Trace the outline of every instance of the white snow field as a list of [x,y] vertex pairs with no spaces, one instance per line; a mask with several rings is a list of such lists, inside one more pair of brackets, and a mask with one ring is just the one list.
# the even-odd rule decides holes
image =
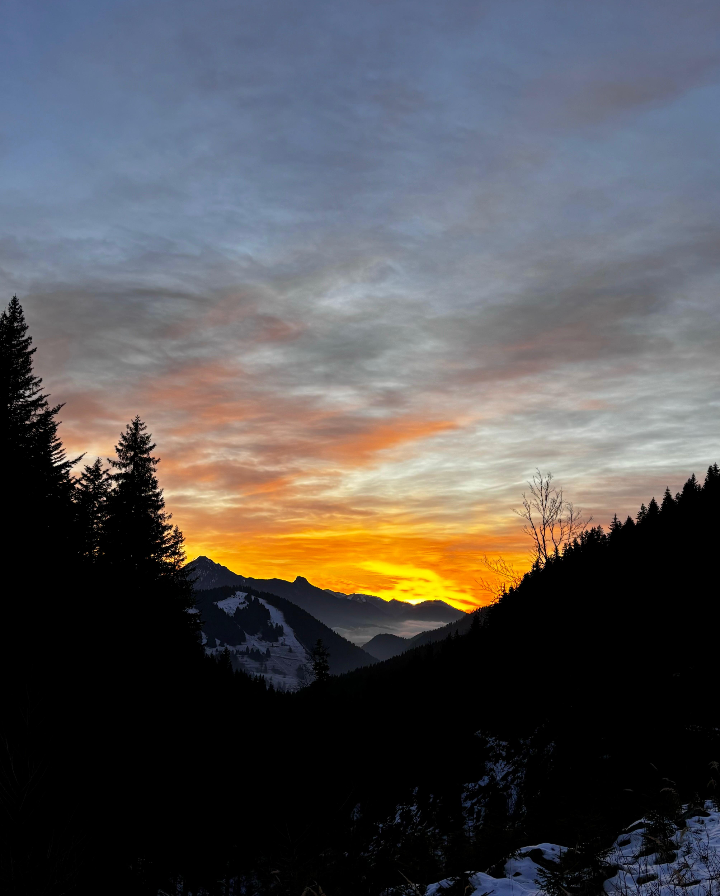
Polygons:
[[247,602],[245,599],[248,593],[240,592],[238,591],[232,596],[220,601],[216,602],[216,606],[225,612],[228,616],[232,617],[240,605],[245,606]]
[[[653,841],[661,849],[660,843],[648,834],[649,820],[642,819],[630,826],[617,838],[606,856],[606,861],[615,873],[604,882],[603,889],[608,896],[720,896],[720,813],[710,801],[701,808],[685,808],[686,826],[672,834],[664,847],[671,846],[671,852],[651,852]],[[530,857],[530,852],[547,863],[556,861],[567,850],[556,844],[543,843],[526,847],[504,865],[504,877],[496,878],[482,872],[469,875],[470,890],[466,890],[466,896],[540,896],[544,893],[537,878],[542,867]],[[456,879],[450,878],[431,885],[424,890],[416,888],[424,896],[441,896],[442,892],[457,885]]]

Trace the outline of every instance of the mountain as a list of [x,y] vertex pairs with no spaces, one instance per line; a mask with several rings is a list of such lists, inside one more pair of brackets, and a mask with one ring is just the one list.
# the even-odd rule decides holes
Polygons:
[[242,592],[227,584],[216,588],[200,590],[197,594],[195,611],[201,614],[203,642],[207,654],[218,654],[227,649],[233,668],[262,676],[278,690],[295,690],[310,682],[311,650],[319,638],[329,651],[330,674],[341,674],[373,663],[375,659],[294,604],[278,596],[245,588]]
[[443,640],[449,636],[457,634],[462,635],[469,633],[473,622],[473,618],[477,615],[482,625],[485,622],[490,608],[489,606],[479,608],[473,612],[464,614],[463,618],[456,622],[451,622],[442,627],[424,631],[408,639],[408,646],[411,648],[431,643],[435,643]]
[[368,642],[364,645],[363,649],[372,656],[379,660],[384,660],[389,659],[402,653],[409,649],[409,639],[388,633],[381,633],[376,635]]
[[201,591],[227,585],[242,590],[249,588],[283,598],[302,608],[318,620],[349,638],[363,643],[378,632],[415,633],[423,622],[454,623],[468,615],[441,600],[428,600],[414,605],[393,599],[388,601],[373,595],[357,594],[349,595],[316,587],[300,575],[292,582],[280,579],[260,579],[241,576],[201,555],[188,565],[196,590]]
[[485,620],[489,607],[482,607],[472,613],[464,614],[464,618],[456,622],[451,622],[440,628],[424,631],[410,638],[406,638],[391,634],[380,633],[363,645],[363,649],[378,660],[385,660],[401,654],[415,647],[437,642],[456,634],[467,634],[470,630],[473,618],[477,614],[482,624]]

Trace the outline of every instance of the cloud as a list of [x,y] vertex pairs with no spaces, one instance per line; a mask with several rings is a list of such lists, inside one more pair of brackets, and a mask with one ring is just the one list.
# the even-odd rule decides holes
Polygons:
[[5,119],[19,124],[3,147],[6,182],[0,193],[0,282],[7,296],[19,292],[38,347],[37,367],[56,400],[64,400],[63,434],[71,454],[109,455],[125,422],[139,412],[156,438],[168,500],[194,551],[209,554],[248,574],[304,574],[324,585],[412,594],[421,585],[485,601],[475,582],[478,557],[500,551],[526,564],[526,549],[511,509],[536,465],[551,470],[600,522],[715,461],[719,384],[717,123],[708,112],[718,104],[717,5],[520,3],[246,4],[172,4],[153,0],[52,18],[52,39],[21,6],[12,11],[15,40],[5,63],[16,75],[0,97]]

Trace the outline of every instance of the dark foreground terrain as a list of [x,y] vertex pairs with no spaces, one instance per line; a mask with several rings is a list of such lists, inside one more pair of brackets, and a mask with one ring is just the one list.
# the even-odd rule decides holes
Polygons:
[[636,518],[587,531],[563,552],[538,565],[487,612],[476,616],[467,631],[286,694],[232,666],[225,651],[209,657],[200,641],[201,618],[184,564],[182,538],[165,511],[151,438],[139,417],[127,424],[109,469],[97,462],[73,480],[58,434],[57,414],[32,371],[32,350],[19,303],[13,301],[0,320],[3,460],[6,579],[3,620],[0,890],[5,894],[301,894],[306,886],[330,894],[378,894],[409,879],[421,885],[468,870],[490,870],[527,843],[610,845],[622,826],[662,805],[670,791],[680,800],[704,799],[713,783],[710,763],[720,759],[718,706],[712,647],[718,628],[717,544],[720,533],[720,471],[717,466],[639,512]]

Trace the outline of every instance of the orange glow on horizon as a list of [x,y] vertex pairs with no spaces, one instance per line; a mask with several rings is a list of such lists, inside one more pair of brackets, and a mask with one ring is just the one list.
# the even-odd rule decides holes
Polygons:
[[[338,531],[323,533],[292,533],[267,535],[246,533],[238,545],[232,543],[234,539],[218,534],[213,538],[188,538],[186,543],[188,560],[204,555],[239,574],[256,578],[281,578],[291,581],[301,574],[315,586],[345,593],[365,593],[415,604],[421,601],[439,599],[465,611],[490,603],[494,595],[481,589],[480,579],[495,581],[494,577],[482,568],[482,539],[465,537],[434,539],[426,535],[384,535],[380,532]],[[529,566],[527,551],[508,545],[501,553],[522,572]]]
[[158,474],[172,518],[185,535],[188,560],[204,555],[243,576],[294,580],[299,574],[318,587],[346,593],[366,593],[411,603],[438,599],[466,611],[490,603],[494,595],[481,587],[480,580],[497,578],[482,567],[483,555],[502,556],[521,572],[528,568],[527,544],[505,498],[483,505],[483,490],[465,486],[446,495],[427,457],[471,435],[476,420],[462,409],[433,415],[425,408],[378,416],[361,413],[352,403],[321,407],[316,399],[265,395],[250,383],[233,360],[188,364],[148,383],[140,404],[116,411],[120,419],[103,418],[94,396],[80,392],[67,403],[79,413],[64,424],[63,437],[70,457],[87,451],[86,459],[111,456],[124,420],[139,412],[157,444]]

